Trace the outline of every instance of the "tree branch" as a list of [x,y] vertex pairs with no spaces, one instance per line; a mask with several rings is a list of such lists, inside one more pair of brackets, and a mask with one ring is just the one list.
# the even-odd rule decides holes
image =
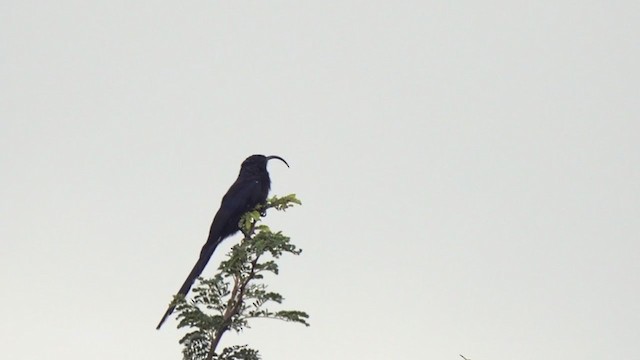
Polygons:
[[223,320],[222,325],[213,338],[206,360],[212,360],[216,349],[224,333],[229,330],[229,326],[231,325],[233,317],[239,314],[242,306],[245,291],[248,284],[256,275],[256,268],[257,262],[261,255],[257,255],[251,263],[251,270],[244,282],[241,276],[234,276],[234,287],[227,303],[227,308],[223,316]]

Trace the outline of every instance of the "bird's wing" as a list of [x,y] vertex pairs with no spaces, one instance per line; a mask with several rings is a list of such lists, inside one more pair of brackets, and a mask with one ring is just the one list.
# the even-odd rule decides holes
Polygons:
[[208,247],[219,242],[228,236],[236,232],[238,229],[237,225],[241,216],[252,208],[259,199],[260,185],[259,181],[240,182],[236,181],[227,192],[222,200],[221,205],[212,222],[208,239],[203,248],[203,252]]

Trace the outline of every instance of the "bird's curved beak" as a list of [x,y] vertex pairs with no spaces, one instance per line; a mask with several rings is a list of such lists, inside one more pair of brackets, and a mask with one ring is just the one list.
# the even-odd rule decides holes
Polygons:
[[286,167],[290,167],[286,161],[282,158],[278,156],[273,155],[271,156],[267,156],[266,159],[268,161],[272,159],[277,159],[283,162],[288,166]]

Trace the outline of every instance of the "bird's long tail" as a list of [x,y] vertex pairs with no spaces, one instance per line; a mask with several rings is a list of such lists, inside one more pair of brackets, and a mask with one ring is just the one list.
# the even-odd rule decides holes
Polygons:
[[[202,272],[206,266],[214,251],[221,241],[219,240],[211,244],[207,244],[203,247],[199,258],[188,276],[177,293],[177,294],[186,296],[189,291],[195,280]],[[158,324],[156,328],[159,330],[162,325],[167,318],[171,315],[175,308],[175,305],[171,305],[167,310]]]

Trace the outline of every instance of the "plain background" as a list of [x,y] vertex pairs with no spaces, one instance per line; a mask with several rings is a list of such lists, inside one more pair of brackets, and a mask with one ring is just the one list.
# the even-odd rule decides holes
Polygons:
[[[158,332],[154,327],[196,259],[221,198],[237,175],[242,159],[254,153],[282,155],[292,166],[271,162],[272,194],[296,193],[304,204],[283,214],[269,214],[268,224],[289,234],[304,254],[282,260],[281,276],[269,282],[287,298],[283,307],[310,312],[311,327],[261,319],[241,335],[224,337],[224,345],[250,343],[268,359],[460,359],[459,353],[473,360],[530,359],[629,359],[640,354],[640,164],[639,127],[640,2],[636,1],[115,1],[24,1],[0,1],[0,320],[0,349],[6,359],[179,359],[180,351],[174,317]],[[238,237],[230,238],[211,261],[217,263]]]

